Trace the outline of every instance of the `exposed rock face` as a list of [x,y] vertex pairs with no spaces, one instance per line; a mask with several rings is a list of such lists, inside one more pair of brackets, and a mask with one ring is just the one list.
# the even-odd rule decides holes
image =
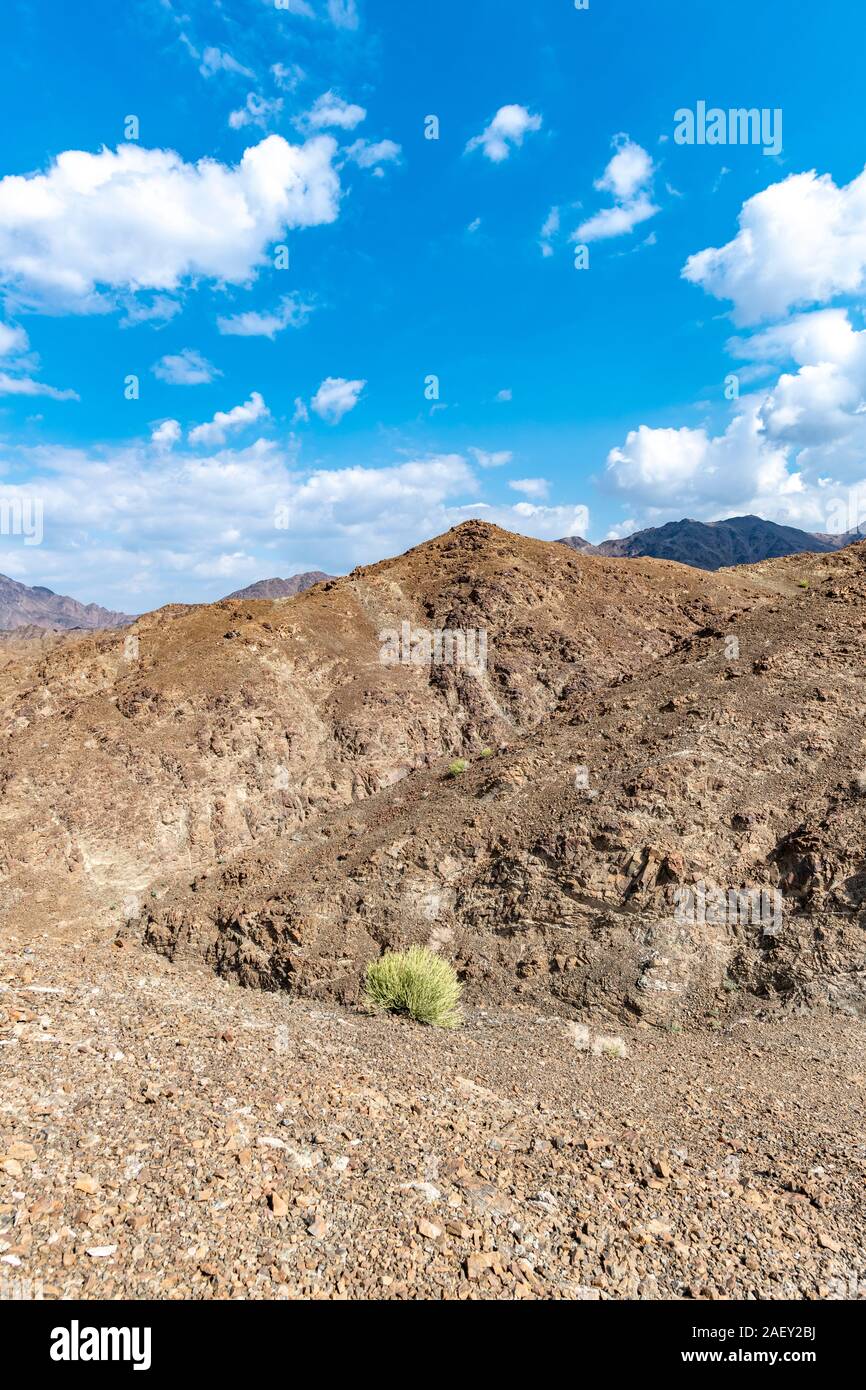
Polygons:
[[565,538],[560,543],[585,552],[620,558],[651,557],[671,560],[708,570],[742,564],[751,564],[796,553],[824,553],[841,548],[861,538],[857,531],[838,536],[804,532],[797,528],[779,525],[756,516],[745,516],[709,523],[686,519],[655,528],[649,528],[620,539],[605,541],[594,547],[580,537]]
[[286,579],[274,578],[259,581],[228,595],[228,599],[274,599],[294,597],[319,583],[334,577],[320,571],[310,571]]
[[[861,1008],[866,984],[863,919],[866,883],[861,847],[866,804],[858,782],[864,702],[857,673],[866,648],[860,605],[866,594],[866,546],[836,557],[811,558],[806,581],[801,561],[762,565],[713,594],[722,611],[664,655],[587,690],[568,689],[547,720],[499,745],[491,757],[475,756],[458,780],[444,766],[416,772],[363,809],[347,808],[293,841],[280,855],[247,853],[225,870],[206,874],[168,910],[152,907],[139,925],[149,943],[173,956],[191,951],[246,984],[353,1000],[366,962],[383,947],[424,940],[455,957],[472,998],[599,1012],[664,1024],[725,1009],[740,989],[788,1002],[830,1002],[850,1011]],[[698,882],[745,892],[738,906],[702,916],[682,909]],[[753,908],[761,888],[779,904],[781,931]]]
[[[225,601],[212,606],[167,608],[141,618],[125,634],[74,635],[44,651],[8,650],[0,684],[0,716],[5,736],[4,838],[7,911],[68,919],[98,913],[116,920],[127,900],[249,847],[279,839],[374,796],[408,774],[461,752],[507,742],[547,720],[569,701],[650,662],[702,626],[713,607],[712,580],[691,571],[588,564],[562,547],[520,539],[479,523],[471,523],[402,557],[318,586],[288,603]],[[382,635],[406,623],[427,630],[485,629],[490,639],[487,669],[477,674],[459,666],[382,665]]]
[[53,629],[99,629],[114,628],[132,623],[135,619],[129,615],[104,609],[96,604],[83,604],[76,600],[56,593],[45,587],[24,585],[4,575],[0,575],[0,630],[7,630],[38,627]]
[[[387,945],[428,942],[456,960],[471,1000],[664,1023],[723,1012],[738,989],[790,1003],[831,1003],[854,1012],[864,1000],[864,771],[866,545],[715,574],[656,561],[619,562],[509,535],[484,523],[470,522],[408,554],[319,586],[286,604],[229,602],[150,614],[127,634],[72,637],[36,657],[9,656],[2,670],[5,758],[3,863],[6,909],[17,924],[91,920],[120,925],[174,959],[192,955],[245,984],[318,998],[355,999],[365,963]],[[487,668],[380,661],[384,637],[407,622],[411,630],[486,630]],[[749,912],[688,913],[689,892],[699,885],[780,895],[781,932]]]

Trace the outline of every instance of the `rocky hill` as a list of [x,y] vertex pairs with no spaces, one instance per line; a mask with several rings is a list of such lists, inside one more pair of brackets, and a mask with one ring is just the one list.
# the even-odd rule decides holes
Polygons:
[[[65,633],[0,644],[0,1057],[0,1238],[6,1295],[52,1299],[854,1299],[865,1288],[862,1124],[866,790],[863,671],[866,654],[866,545],[710,573],[661,560],[612,560],[469,523],[405,555],[279,601],[236,600],[147,614],[125,632]],[[464,1027],[450,1033],[368,1013],[359,994],[363,969],[385,946],[424,941],[454,960],[464,984]],[[485,633],[487,660],[435,664],[440,656]],[[740,912],[737,891],[774,895],[771,917]]]
[[[601,620],[623,665],[612,675],[599,658],[583,681],[564,682],[530,727],[475,718],[448,752],[469,754],[466,772],[449,776],[447,758],[415,770],[362,807],[346,806],[321,826],[307,826],[276,852],[261,846],[202,876],[165,908],[150,903],[141,923],[146,939],[172,956],[193,953],[248,984],[347,1000],[355,999],[363,965],[384,946],[424,940],[454,955],[473,998],[548,1007],[663,1023],[724,1011],[738,990],[786,1002],[831,1002],[856,1013],[866,1001],[861,917],[866,899],[866,874],[861,847],[866,811],[860,667],[866,653],[866,545],[836,555],[774,562],[704,582],[705,593],[673,592],[670,616],[653,610],[651,581],[692,583],[700,572],[650,565],[635,586],[630,612],[643,611],[647,638],[687,620],[669,649],[632,653]],[[682,923],[677,895],[700,883],[780,894],[780,932],[769,935],[757,920]],[[584,587],[594,597],[613,562],[587,558]]]
[[[171,957],[196,956],[245,983],[323,998],[354,999],[364,963],[386,944],[428,939],[456,958],[472,998],[660,1021],[707,1014],[738,989],[773,999],[831,1001],[856,1010],[862,997],[862,833],[866,801],[860,794],[866,546],[713,574],[649,559],[622,564],[469,522],[405,555],[317,586],[285,605],[226,601],[204,608],[162,610],[138,620],[129,637],[79,636],[40,654],[8,656],[0,685],[4,734],[4,904],[16,922],[134,921],[133,931]],[[684,927],[675,914],[675,891],[700,881],[777,890],[785,900],[785,932],[769,943],[755,924]],[[382,662],[383,635],[409,627],[486,632],[487,667]],[[447,773],[455,757],[466,759],[466,772]]]
[[[522,539],[474,521],[403,556],[317,586],[287,603],[237,600],[190,608],[174,606],[146,615],[122,634],[72,634],[44,652],[9,647],[0,682],[0,718],[4,735],[6,909],[16,915],[54,913],[62,919],[95,913],[117,920],[125,904],[179,873],[190,873],[273,838],[289,846],[292,835],[451,755],[505,742],[547,720],[567,703],[674,650],[678,642],[700,628],[713,608],[712,581],[696,571],[583,560],[562,547]],[[404,621],[416,627],[487,629],[490,661],[480,676],[461,668],[382,664],[381,631],[400,631]]]

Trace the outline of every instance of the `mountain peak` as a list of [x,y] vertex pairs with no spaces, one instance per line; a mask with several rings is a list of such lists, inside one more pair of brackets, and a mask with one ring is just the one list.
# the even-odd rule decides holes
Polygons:
[[94,603],[84,604],[70,597],[58,594],[44,586],[28,586],[0,573],[0,632],[28,628],[62,629],[66,630],[81,628],[92,630],[125,626],[134,621],[134,617],[121,612],[108,610]]
[[615,558],[655,558],[675,561],[708,571],[741,564],[750,564],[791,554],[832,552],[858,538],[855,533],[837,537],[807,532],[750,514],[706,522],[687,518],[644,529],[622,538],[606,540],[594,546],[577,536],[563,538],[561,542],[573,549]]
[[261,580],[227,595],[226,599],[276,599],[294,597],[317,584],[335,577],[321,571],[308,571],[286,579],[277,577]]

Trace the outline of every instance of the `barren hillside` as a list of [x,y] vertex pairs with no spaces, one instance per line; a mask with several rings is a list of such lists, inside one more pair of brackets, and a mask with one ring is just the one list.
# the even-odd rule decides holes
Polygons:
[[[553,997],[562,1010],[663,1023],[730,1012],[742,992],[784,1003],[830,1003],[857,1012],[864,1004],[863,906],[866,890],[862,664],[866,655],[866,545],[836,556],[787,559],[732,573],[728,588],[714,586],[715,613],[671,650],[589,690],[565,689],[555,711],[532,731],[512,730],[510,740],[451,777],[446,760],[416,772],[362,807],[349,807],[275,847],[260,847],[198,878],[190,891],[147,906],[145,938],[170,954],[192,952],[250,984],[354,1001],[365,962],[384,946],[426,941],[455,955],[473,1000],[545,1005]],[[682,922],[677,895],[699,883],[778,894],[781,921],[770,931],[752,918]],[[659,578],[678,578],[679,567],[658,566]]]
[[[866,546],[710,574],[663,561],[613,561],[515,537],[474,521],[412,552],[290,599],[167,609],[140,619],[130,633],[53,635],[0,648],[3,728],[3,925],[0,958],[0,1249],[15,1281],[46,1298],[856,1298],[864,1292],[862,1090]],[[370,1015],[359,996],[363,967],[387,945],[424,941],[454,959],[465,988],[463,1028],[452,1033]],[[482,665],[381,664],[382,633],[411,629],[486,629],[489,659]],[[676,896],[701,884],[779,894],[781,922],[682,914]]]
[[[661,1021],[714,1009],[741,988],[781,999],[813,998],[855,1009],[862,996],[861,902],[864,801],[860,792],[866,546],[827,556],[793,557],[714,575],[655,560],[621,564],[469,522],[435,541],[285,602],[231,602],[148,614],[126,635],[80,636],[7,656],[2,675],[5,744],[3,804],[4,903],[18,925],[119,928],[127,919],[162,951],[196,953],[246,983],[354,1000],[364,963],[388,943],[430,940],[456,957],[472,998],[521,1003],[553,997],[565,1013],[587,1008]],[[784,896],[787,930],[770,942],[752,922],[684,925],[675,915],[675,890],[703,880],[732,888],[764,886]],[[486,631],[487,667],[381,663],[382,632],[414,628]],[[457,755],[468,763],[458,777],[447,773]]]
[[[0,673],[0,717],[3,737],[2,862],[5,908],[15,919],[120,922],[138,895],[162,891],[171,879],[232,858],[245,848],[284,839],[448,756],[506,744],[589,694],[655,663],[707,624],[764,601],[764,596],[681,567],[588,560],[559,546],[519,538],[472,521],[402,557],[360,570],[286,602],[223,601],[207,607],[171,607],[146,615],[123,633],[76,635],[33,648],[8,647]],[[417,627],[487,629],[489,649],[487,671],[381,663],[379,633],[407,622]]]

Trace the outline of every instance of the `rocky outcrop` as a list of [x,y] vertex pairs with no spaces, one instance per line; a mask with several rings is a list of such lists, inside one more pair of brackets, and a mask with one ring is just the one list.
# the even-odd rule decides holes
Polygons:
[[288,603],[234,601],[150,613],[123,634],[74,634],[35,649],[8,647],[0,659],[0,724],[5,740],[0,876],[4,919],[18,930],[127,930],[174,959],[197,959],[242,984],[319,999],[355,999],[366,962],[387,946],[426,942],[454,958],[471,1000],[664,1025],[724,1014],[743,991],[769,1005],[827,1004],[857,1011],[863,1001],[863,759],[866,546],[712,574],[660,561],[619,562],[517,537],[471,521],[407,555],[316,586]]

